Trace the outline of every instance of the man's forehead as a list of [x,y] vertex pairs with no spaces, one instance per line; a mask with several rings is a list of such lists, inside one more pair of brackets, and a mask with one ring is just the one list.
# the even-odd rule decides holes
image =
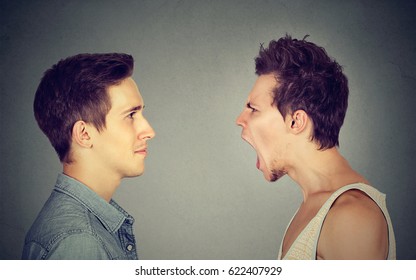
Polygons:
[[133,79],[129,78],[124,80],[119,84],[110,87],[108,91],[112,105],[112,108],[117,109],[123,109],[126,107],[139,106],[143,106],[144,101],[136,84]]
[[253,102],[257,100],[264,99],[268,99],[273,97],[273,91],[277,85],[277,81],[274,75],[272,74],[268,74],[266,75],[262,75],[258,77],[252,90],[249,95],[248,100],[249,102]]

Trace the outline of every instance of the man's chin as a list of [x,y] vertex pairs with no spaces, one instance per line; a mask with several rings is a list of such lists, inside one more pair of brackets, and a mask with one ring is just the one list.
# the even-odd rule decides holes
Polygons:
[[133,170],[127,173],[124,177],[129,178],[141,176],[144,172],[144,167],[143,169],[137,170]]
[[278,180],[287,174],[286,172],[282,171],[278,170],[280,171],[271,171],[267,173],[263,172],[265,179],[270,182],[274,182]]

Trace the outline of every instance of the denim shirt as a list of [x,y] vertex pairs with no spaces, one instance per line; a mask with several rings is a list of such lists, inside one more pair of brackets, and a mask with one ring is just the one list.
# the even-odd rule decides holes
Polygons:
[[133,233],[133,227],[134,219],[113,200],[109,203],[83,184],[76,180],[63,174],[59,174],[53,191],[26,236],[22,255],[22,259],[138,259],[136,249],[135,239]]

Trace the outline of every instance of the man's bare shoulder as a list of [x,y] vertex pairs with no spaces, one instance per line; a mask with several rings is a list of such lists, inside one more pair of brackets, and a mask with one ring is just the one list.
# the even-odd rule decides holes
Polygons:
[[318,250],[318,254],[321,258],[328,259],[385,259],[388,251],[388,230],[386,221],[382,212],[375,202],[364,193],[358,190],[350,190],[341,195],[335,202],[329,212],[324,223],[319,241]]

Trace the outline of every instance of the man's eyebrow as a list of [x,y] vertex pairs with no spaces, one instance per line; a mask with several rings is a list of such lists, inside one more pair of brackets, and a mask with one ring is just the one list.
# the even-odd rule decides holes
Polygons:
[[139,106],[135,106],[123,111],[122,114],[124,114],[135,111],[139,111],[145,108],[145,106],[143,105],[137,105]]

